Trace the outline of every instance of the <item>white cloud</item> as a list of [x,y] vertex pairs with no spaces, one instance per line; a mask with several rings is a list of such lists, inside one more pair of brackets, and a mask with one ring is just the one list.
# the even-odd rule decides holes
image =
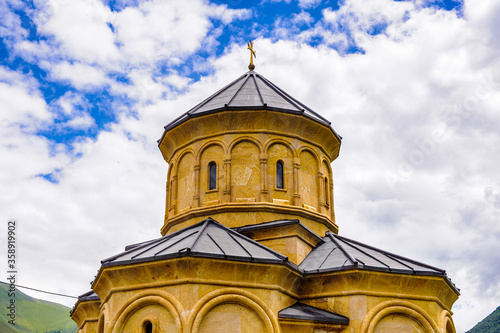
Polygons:
[[236,20],[244,20],[248,19],[253,15],[251,10],[247,9],[229,9],[226,5],[222,5],[218,6],[212,4],[209,8],[209,12],[211,17],[215,18],[219,18],[223,23],[227,25]]
[[[119,52],[118,48],[115,44],[115,37],[108,23],[113,20],[115,14],[99,0],[83,0],[81,1],[51,1],[40,10],[36,19],[38,29],[40,33],[54,37],[55,43],[59,44],[60,51],[74,59],[88,63],[111,64],[119,58]],[[43,3],[39,3],[41,7]]]
[[305,9],[313,8],[318,6],[321,2],[321,0],[298,0],[299,4],[299,7]]
[[54,79],[59,80],[67,80],[75,87],[83,90],[101,86],[109,81],[103,71],[96,67],[81,63],[70,63],[65,61],[54,65],[47,63],[44,65],[50,68],[50,72]]
[[[163,184],[166,166],[154,144],[147,148],[139,141],[130,141],[118,128],[112,132],[103,132],[96,141],[82,142],[79,148],[84,154],[80,160],[62,162],[64,175],[58,184],[52,184],[42,178],[30,176],[31,172],[22,175],[17,169],[13,180],[1,179],[5,189],[0,197],[3,205],[8,204],[9,210],[0,212],[1,219],[14,218],[18,219],[19,271],[19,284],[32,286],[36,288],[77,295],[86,289],[99,266],[99,260],[123,250],[124,245],[156,237],[163,217],[164,189]],[[40,145],[23,145],[19,151],[22,156],[9,152],[12,161],[24,161],[16,167],[31,166],[43,172],[43,167],[38,163],[52,161],[46,149],[38,150]],[[57,301],[72,305],[72,300],[56,298]],[[63,285],[53,281],[66,281]]]
[[87,129],[87,128],[95,126],[95,122],[93,118],[88,114],[84,114],[70,120],[64,124],[66,126],[75,129]]
[[296,14],[292,15],[292,21],[297,24],[302,24],[300,23],[308,24],[308,25],[314,22],[314,20],[311,15],[307,12],[306,12],[303,11],[298,14]]
[[57,105],[62,109],[64,114],[69,115],[73,114],[75,111],[75,107],[78,105],[85,104],[81,95],[76,94],[71,92],[68,92],[58,99],[55,103]]
[[32,131],[41,126],[52,117],[48,110],[46,102],[38,91],[37,82],[30,77],[8,69],[4,67],[0,67],[0,121],[2,126],[9,126],[13,125],[17,127],[22,127],[26,131]]
[[[136,63],[145,62],[153,63],[162,58],[174,56],[181,56],[193,52],[200,46],[202,39],[206,34],[211,25],[209,18],[210,8],[200,1],[178,2],[168,2],[152,1],[143,3],[136,7],[128,7],[117,14],[115,21],[117,41],[120,45],[120,49],[129,60]],[[224,16],[225,11],[221,11],[220,15]],[[225,19],[229,21],[230,17]]]
[[[184,1],[150,1],[140,2],[136,7],[128,6],[118,11],[113,11],[99,0],[83,0],[78,2],[66,1],[53,1],[38,11],[37,25],[40,32],[54,38],[53,44],[60,46],[60,52],[71,59],[91,65],[97,65],[113,71],[122,71],[123,66],[141,67],[145,65],[153,66],[158,60],[188,55],[197,50],[212,26],[211,19],[219,19],[226,25],[235,20],[246,19],[251,15],[251,11],[243,9],[237,10],[229,9],[225,6],[212,5],[200,0]],[[25,42],[19,46],[23,51],[43,52],[43,49],[33,50],[34,46]]]

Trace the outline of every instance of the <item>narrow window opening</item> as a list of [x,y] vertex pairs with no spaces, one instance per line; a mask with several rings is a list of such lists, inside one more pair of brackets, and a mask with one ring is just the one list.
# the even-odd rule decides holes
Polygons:
[[284,185],[283,168],[283,163],[282,161],[278,161],[276,165],[276,188],[280,189],[284,189]]
[[146,321],[143,326],[144,330],[143,332],[146,333],[153,333],[153,326],[151,322],[150,321]]
[[209,165],[209,190],[215,190],[217,187],[217,166],[215,162],[210,162]]
[[324,189],[325,203],[328,207],[329,204],[329,198],[328,183],[328,179],[326,176],[324,179]]

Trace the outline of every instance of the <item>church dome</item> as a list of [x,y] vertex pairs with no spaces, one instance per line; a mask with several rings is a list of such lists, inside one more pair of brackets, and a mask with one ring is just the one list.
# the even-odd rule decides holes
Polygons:
[[330,164],[339,154],[341,138],[332,128],[330,122],[288,94],[261,75],[251,70],[241,76],[165,126],[165,131],[158,144],[165,160],[169,165],[165,219],[162,231],[163,235],[179,230],[210,217],[229,227],[238,227],[268,221],[299,218],[309,228],[320,235],[328,231],[339,232],[334,218],[333,201],[333,176]]
[[229,110],[235,111],[240,110],[272,110],[295,114],[301,114],[325,125],[330,126],[330,122],[288,94],[261,75],[254,71],[249,71],[200,103],[184,114],[164,127],[167,131],[181,123],[189,118],[220,111]]

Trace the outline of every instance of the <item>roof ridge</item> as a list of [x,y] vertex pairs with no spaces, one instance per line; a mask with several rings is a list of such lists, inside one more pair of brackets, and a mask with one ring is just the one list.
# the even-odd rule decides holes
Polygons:
[[186,248],[188,252],[191,252],[191,248],[192,250],[196,244],[207,227],[209,223],[210,223],[213,221],[210,217],[205,220],[203,225],[199,231],[198,230],[198,235],[196,236],[195,237],[191,243],[191,245]]
[[[244,77],[248,75],[248,73],[245,73],[222,88],[220,89],[216,92],[212,94],[194,107],[189,110],[189,111],[185,113],[189,115],[191,114],[191,112],[195,111],[201,107],[201,105],[202,105],[211,100],[220,93],[225,90],[229,88],[235,84]],[[175,120],[172,122],[173,123]]]
[[[289,95],[282,90],[264,77],[265,76],[259,75],[257,73],[257,77],[258,77],[267,85],[276,92],[283,98],[299,110],[301,110],[300,113],[304,113],[304,110],[307,109],[308,111],[312,111],[310,109]],[[326,119],[325,121],[329,123]]]
[[[242,83],[233,95],[228,102],[224,105],[225,107],[230,105],[231,103],[235,98],[241,90],[250,77],[250,75],[245,74],[243,75],[247,77],[243,80],[243,82]],[[217,94],[212,95],[213,97],[217,95],[219,93],[215,93]],[[242,78],[241,76],[238,80]]]
[[[361,249],[359,244],[354,245],[352,244],[347,243],[345,240],[342,240],[343,242],[357,250],[369,257],[378,262],[384,266],[386,266],[391,272],[391,266],[380,260],[375,257],[367,252]],[[360,259],[356,259],[361,262],[362,262],[365,267],[366,265],[367,264]]]
[[105,263],[106,262],[114,260],[122,256],[135,250],[138,250],[149,245],[156,245],[165,242],[179,234],[185,232],[190,229],[197,228],[200,224],[205,222],[206,221],[202,221],[195,224],[174,232],[168,235],[163,236],[152,240],[139,243],[137,244],[140,244],[136,246],[112,256],[101,260],[101,264]]
[[216,223],[227,229],[230,233],[236,236],[244,239],[254,244],[260,248],[272,253],[277,256],[281,259],[285,261],[288,261],[288,257],[254,240],[230,228],[223,225],[216,221],[213,221]]
[[[337,241],[332,233],[327,231],[326,236],[328,236],[342,252],[352,263],[353,265],[358,266],[358,260],[351,256],[349,252],[339,243]],[[334,235],[337,236],[339,235]]]
[[446,271],[440,268],[420,262],[416,260],[392,253],[373,246],[362,243],[346,237],[338,235],[336,235],[336,237],[353,243],[359,245],[364,246],[370,249],[377,251],[379,251],[388,256],[392,259],[397,258],[401,260],[405,260],[418,265],[438,271],[443,272],[441,273],[446,274]]
[[254,259],[253,255],[235,238],[232,234],[233,233],[228,233],[228,234],[242,249],[253,259]]
[[220,245],[213,239],[211,235],[207,232],[207,235],[210,239],[217,247],[218,249],[219,247],[219,250],[223,253],[224,257],[227,257],[227,254],[226,253]]
[[319,266],[318,265],[317,271],[320,271],[321,269],[321,268],[326,261],[334,251],[338,249],[338,247],[333,247],[331,251],[326,255],[324,259]]
[[252,75],[252,78],[256,87],[258,93],[262,103],[263,103],[263,106],[267,106],[267,102],[264,99],[259,87],[258,82],[255,77],[255,75]]
[[[154,258],[162,252],[177,244],[187,238],[195,234],[200,232],[199,229],[198,231],[194,231],[186,236],[176,241],[164,248],[159,251],[158,251],[154,254]],[[170,239],[174,237],[171,237],[167,239]],[[139,254],[141,254],[145,252],[144,250],[143,252]],[[133,258],[137,256],[137,255],[133,257]]]
[[307,106],[290,95],[280,88],[263,76],[259,74],[255,74],[267,84],[270,85],[273,89],[279,93],[288,100],[293,104],[300,106],[299,110],[301,107],[302,109],[302,114],[304,110],[306,110],[310,112],[316,117],[325,122],[329,125],[331,125],[331,122],[320,115]]

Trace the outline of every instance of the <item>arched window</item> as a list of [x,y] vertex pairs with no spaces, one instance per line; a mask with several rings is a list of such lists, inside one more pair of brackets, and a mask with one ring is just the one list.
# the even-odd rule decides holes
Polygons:
[[325,205],[329,206],[329,198],[328,183],[328,179],[326,176],[324,179],[324,193]]
[[276,165],[276,188],[280,189],[284,189],[284,185],[283,168],[283,163],[282,161],[278,161]]
[[153,326],[151,322],[150,321],[146,321],[143,326],[143,332],[146,333],[153,333]]
[[209,168],[208,166],[209,172],[209,190],[215,190],[217,187],[217,167],[216,163],[212,161],[212,162],[209,163]]

